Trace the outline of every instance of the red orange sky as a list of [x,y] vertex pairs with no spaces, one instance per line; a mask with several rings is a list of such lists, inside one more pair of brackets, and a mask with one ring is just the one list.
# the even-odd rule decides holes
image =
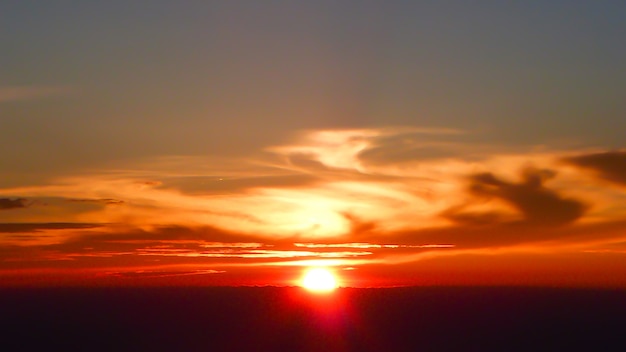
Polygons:
[[0,21],[12,29],[1,33],[0,82],[0,286],[90,285],[294,285],[308,266],[327,266],[335,272],[342,286],[475,285],[626,286],[626,152],[622,134],[626,127],[624,45],[626,7],[612,2],[556,1],[548,5],[531,2],[520,5],[409,4],[397,0],[383,3],[337,2],[249,4],[169,4],[155,1],[140,7],[115,1],[104,4],[60,6],[24,1],[0,7]]
[[[299,144],[269,148],[265,159],[240,161],[230,170],[210,170],[225,164],[197,158],[165,158],[131,171],[128,166],[57,179],[46,185],[5,188],[2,193],[14,196],[1,199],[2,274],[7,282],[79,280],[86,283],[189,282],[201,284],[288,284],[307,266],[333,266],[347,285],[373,285],[490,283],[622,285],[625,216],[624,171],[626,152],[573,151],[495,152],[460,144],[427,142],[453,154],[460,150],[471,160],[450,157],[416,161],[412,154],[421,152],[423,134],[438,135],[440,131],[397,129],[382,130],[343,130],[312,132]],[[399,157],[381,157],[391,144],[399,152],[398,142],[406,148]],[[367,155],[377,155],[381,160],[371,160]]]

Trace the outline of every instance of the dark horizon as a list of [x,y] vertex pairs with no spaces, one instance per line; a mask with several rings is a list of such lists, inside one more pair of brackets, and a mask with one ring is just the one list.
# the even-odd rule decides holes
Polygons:
[[181,351],[365,351],[467,351],[590,350],[617,351],[626,346],[623,336],[623,328],[626,324],[626,291],[618,290],[512,287],[436,287],[372,288],[366,289],[340,288],[330,294],[314,294],[299,288],[257,287],[66,288],[0,289],[0,328],[4,351],[50,350]]

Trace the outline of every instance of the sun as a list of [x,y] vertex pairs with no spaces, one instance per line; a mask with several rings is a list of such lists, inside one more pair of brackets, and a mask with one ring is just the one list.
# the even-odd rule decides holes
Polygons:
[[311,268],[306,271],[301,280],[301,286],[310,291],[323,293],[324,292],[330,292],[337,288],[337,281],[334,274],[328,269],[324,268]]

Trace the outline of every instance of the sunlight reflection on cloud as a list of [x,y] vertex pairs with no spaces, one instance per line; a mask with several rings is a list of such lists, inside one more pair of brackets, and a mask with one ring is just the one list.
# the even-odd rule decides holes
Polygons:
[[[518,248],[539,242],[548,248],[569,248],[576,243],[582,246],[576,250],[601,250],[604,243],[619,241],[626,235],[618,231],[626,220],[626,201],[620,168],[626,159],[623,152],[604,154],[597,151],[556,150],[489,147],[463,142],[461,132],[443,129],[385,128],[381,129],[308,131],[288,144],[271,147],[257,157],[244,160],[223,160],[191,156],[163,157],[57,179],[45,185],[0,189],[0,231],[9,233],[0,245],[34,248],[29,254],[15,252],[4,264],[21,256],[58,261],[94,261],[122,257],[144,265],[146,260],[203,260],[222,265],[250,262],[260,265],[306,265],[325,260],[326,265],[358,265],[377,262],[400,263],[463,253],[490,253],[491,248]],[[51,249],[37,255],[37,246]],[[89,250],[77,248],[82,241]]]

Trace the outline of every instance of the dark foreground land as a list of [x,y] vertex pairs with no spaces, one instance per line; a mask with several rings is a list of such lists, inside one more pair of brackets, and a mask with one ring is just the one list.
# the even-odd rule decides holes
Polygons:
[[250,287],[246,288],[109,288],[87,289],[0,289],[0,350],[7,351],[252,351],[507,351],[515,350],[568,351],[576,350],[615,351],[626,350],[626,291],[565,289],[436,287],[379,289],[340,289],[329,295],[314,295],[297,288]]

